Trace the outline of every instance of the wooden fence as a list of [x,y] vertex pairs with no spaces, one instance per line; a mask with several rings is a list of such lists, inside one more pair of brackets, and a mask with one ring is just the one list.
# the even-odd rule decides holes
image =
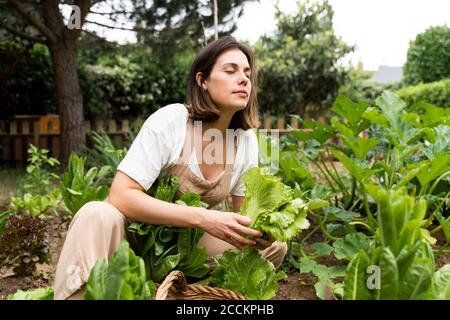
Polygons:
[[[27,150],[30,143],[42,148],[48,149],[51,156],[59,159],[61,144],[59,119],[57,115],[49,115],[47,116],[17,116],[8,122],[3,122],[0,128],[0,165],[8,164],[9,165],[24,164],[27,160]],[[138,118],[131,122],[128,119],[120,120],[111,119],[107,121],[99,120],[84,122],[85,133],[105,131],[113,141],[117,143],[119,146],[123,144],[132,127],[136,128],[140,128],[145,120]],[[288,131],[286,117],[274,117],[266,116],[261,119],[260,124],[260,128],[269,130],[278,129],[281,136]],[[291,118],[289,122],[289,126],[296,129],[299,127],[296,119]],[[87,138],[87,147],[91,147],[91,140]]]

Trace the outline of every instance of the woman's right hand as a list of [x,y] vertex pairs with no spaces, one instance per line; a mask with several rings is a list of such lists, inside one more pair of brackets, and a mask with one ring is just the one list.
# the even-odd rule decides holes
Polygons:
[[202,218],[199,227],[211,235],[229,243],[240,250],[242,250],[245,245],[249,245],[253,246],[257,244],[254,240],[245,238],[243,235],[247,235],[256,238],[258,238],[262,236],[261,232],[247,227],[251,222],[251,218],[232,212],[225,212],[209,209],[203,209],[201,213]]

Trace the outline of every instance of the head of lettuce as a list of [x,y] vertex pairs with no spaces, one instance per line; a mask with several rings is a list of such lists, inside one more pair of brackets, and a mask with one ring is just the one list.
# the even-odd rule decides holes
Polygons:
[[244,201],[241,207],[241,214],[247,216],[251,219],[251,227],[269,234],[277,241],[285,242],[296,236],[301,230],[309,228],[309,222],[306,217],[308,211],[318,209],[327,206],[329,202],[319,199],[313,199],[307,202],[300,197],[301,191],[297,189],[293,189],[282,183],[281,178],[268,174],[261,173],[261,168],[256,167],[248,170],[243,179],[246,188]]

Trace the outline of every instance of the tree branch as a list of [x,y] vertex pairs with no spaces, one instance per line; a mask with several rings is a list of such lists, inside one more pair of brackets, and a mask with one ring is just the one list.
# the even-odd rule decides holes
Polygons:
[[4,29],[10,33],[11,34],[30,41],[38,43],[46,44],[46,39],[44,38],[40,38],[29,35],[23,32],[18,31],[6,25],[2,22],[0,20],[0,27]]
[[111,16],[122,14],[124,15],[127,14],[133,14],[136,12],[130,11],[119,11],[105,12],[101,12],[95,11],[91,9],[89,12],[89,13],[98,15]]
[[21,14],[27,21],[39,31],[46,37],[48,41],[52,42],[56,42],[58,40],[57,39],[56,35],[41,22],[35,17],[26,10],[18,1],[14,0],[8,0],[15,10]]
[[105,24],[93,21],[87,20],[84,21],[87,23],[94,24],[100,26],[112,29],[116,29],[130,31],[138,32],[141,31],[148,31],[152,32],[155,30],[152,28],[143,28],[137,27],[133,28],[129,28],[117,26],[112,26]]

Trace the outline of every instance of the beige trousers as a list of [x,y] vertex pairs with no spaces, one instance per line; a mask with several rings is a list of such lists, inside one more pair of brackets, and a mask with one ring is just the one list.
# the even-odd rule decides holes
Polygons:
[[[88,280],[89,273],[98,259],[109,259],[118,248],[121,240],[127,237],[126,227],[127,223],[125,216],[109,203],[100,201],[93,201],[84,205],[73,218],[61,252],[56,270],[54,285],[55,301],[69,298],[82,299],[82,288]],[[209,256],[220,254],[225,250],[235,248],[229,244],[206,233],[200,240],[199,244],[205,247]],[[279,268],[284,259],[287,249],[287,244],[278,242],[274,242],[271,246],[259,253],[273,263],[275,267]]]

